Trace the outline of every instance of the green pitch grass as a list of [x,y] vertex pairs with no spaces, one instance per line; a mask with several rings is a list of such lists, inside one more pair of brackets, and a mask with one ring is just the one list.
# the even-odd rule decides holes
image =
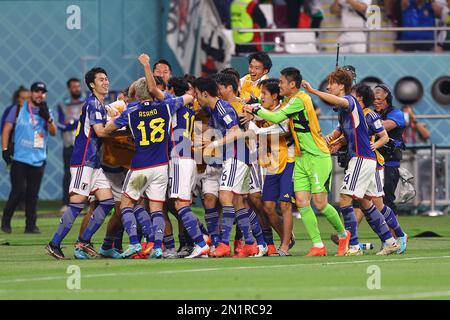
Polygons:
[[[324,218],[319,218],[320,229],[329,252],[329,257],[305,258],[310,245],[305,236],[305,230],[300,220],[295,220],[296,246],[292,249],[293,257],[275,258],[271,257],[239,259],[225,258],[220,259],[170,260],[111,260],[101,259],[82,261],[73,259],[73,246],[81,219],[79,219],[63,245],[64,253],[72,260],[58,261],[45,255],[43,248],[50,239],[58,223],[58,218],[42,218],[38,221],[42,235],[23,235],[23,217],[13,221],[13,234],[0,234],[0,299],[220,299],[433,299],[450,299],[450,216],[434,218],[424,217],[400,217],[403,227],[411,237],[407,254],[382,257],[374,256],[380,244],[364,221],[359,232],[361,241],[374,243],[377,248],[361,257],[333,257],[338,248],[329,240],[332,229]],[[67,288],[68,270],[69,265],[79,266],[81,273],[81,290],[71,290]],[[367,283],[377,284],[369,278],[378,266],[380,273],[380,289],[369,289]],[[424,231],[433,231],[443,237],[419,238],[413,237]],[[98,249],[104,234],[104,225],[93,239]]]

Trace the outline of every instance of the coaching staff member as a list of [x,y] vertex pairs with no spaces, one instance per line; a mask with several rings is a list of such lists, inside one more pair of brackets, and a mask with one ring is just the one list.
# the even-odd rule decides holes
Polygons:
[[[19,203],[22,194],[24,195],[25,203],[26,224],[25,233],[40,233],[36,223],[37,218],[36,211],[38,196],[47,157],[47,149],[48,135],[56,135],[57,129],[46,103],[46,85],[42,82],[36,82],[31,87],[31,96],[30,100],[25,102],[19,112],[17,112],[17,107],[12,108],[6,119],[2,137],[2,154],[3,158],[7,164],[11,164],[11,191],[3,213],[1,230],[7,233],[11,233],[11,220],[15,210]],[[13,150],[8,144],[10,134],[14,125],[14,146]]]
[[385,160],[384,187],[384,191],[385,195],[384,199],[384,203],[392,209],[396,214],[395,196],[395,192],[400,176],[399,172],[400,162],[402,158],[402,152],[404,148],[403,134],[406,126],[404,116],[402,111],[392,105],[393,96],[389,88],[384,84],[379,84],[374,88],[375,97],[374,106],[376,112],[381,116],[385,128],[388,133],[390,140],[385,146],[379,149]]

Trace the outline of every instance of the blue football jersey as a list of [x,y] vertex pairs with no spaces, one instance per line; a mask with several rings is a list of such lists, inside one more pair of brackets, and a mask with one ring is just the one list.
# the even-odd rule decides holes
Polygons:
[[347,143],[347,155],[349,159],[356,157],[366,158],[376,160],[376,154],[371,150],[370,143],[369,130],[365,118],[363,110],[356,99],[351,95],[343,96],[349,103],[348,108],[339,108],[339,129],[345,136]]
[[195,117],[195,110],[191,107],[187,106],[183,106],[176,112],[172,120],[171,145],[171,158],[177,157],[180,158],[193,158],[192,147],[193,146],[192,137],[194,127]]
[[179,97],[162,101],[145,101],[127,108],[114,122],[116,126],[120,128],[125,126],[129,127],[134,137],[136,150],[131,165],[131,169],[138,170],[167,164],[169,160],[169,152],[170,130],[172,117],[177,110],[183,107],[183,98]]
[[92,94],[91,94],[83,105],[81,115],[78,122],[73,152],[72,154],[70,163],[71,167],[86,166],[94,168],[100,168],[100,151],[102,139],[97,136],[93,128],[93,125],[98,124],[106,124],[107,118],[107,113],[104,105]]
[[[216,104],[214,108],[210,110],[209,115],[210,116],[209,127],[218,130],[221,134],[222,137],[225,137],[229,129],[237,125],[242,129],[238,116],[234,108],[227,102],[223,100],[219,99]],[[227,144],[223,146],[223,161],[231,158],[235,158],[249,164],[249,151],[247,145],[243,139],[241,140],[232,142]]]

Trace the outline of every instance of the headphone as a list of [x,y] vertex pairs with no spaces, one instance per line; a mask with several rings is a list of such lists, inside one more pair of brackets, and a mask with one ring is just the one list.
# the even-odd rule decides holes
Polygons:
[[390,107],[391,105],[392,107],[392,103],[393,97],[391,92],[387,85],[386,85],[382,83],[381,84],[377,84],[375,87],[375,89],[378,88],[380,88],[387,94],[386,99],[386,100]]

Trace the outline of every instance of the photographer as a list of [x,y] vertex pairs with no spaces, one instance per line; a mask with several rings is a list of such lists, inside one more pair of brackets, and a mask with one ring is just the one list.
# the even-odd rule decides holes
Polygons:
[[379,150],[385,160],[385,174],[384,191],[385,195],[384,200],[385,204],[391,208],[396,214],[395,193],[400,176],[399,172],[400,162],[402,158],[402,151],[404,148],[403,134],[405,129],[405,121],[403,113],[401,110],[392,106],[392,101],[393,97],[389,88],[383,84],[379,84],[374,88],[375,97],[374,106],[376,112],[380,115],[383,120],[383,124],[389,136],[390,140],[384,147]]
[[[47,89],[44,83],[40,82],[36,82],[31,87],[31,97],[30,101],[26,101],[19,111],[14,106],[10,111],[6,119],[2,134],[2,156],[7,165],[11,165],[11,191],[7,202],[4,209],[1,230],[6,233],[11,233],[11,220],[15,210],[24,193],[26,221],[25,233],[40,233],[36,223],[37,216],[36,211],[39,190],[44,172],[45,164],[47,157],[47,148],[48,134],[55,136],[57,129],[45,102]],[[13,130],[14,127],[14,145],[8,144],[9,138]]]

